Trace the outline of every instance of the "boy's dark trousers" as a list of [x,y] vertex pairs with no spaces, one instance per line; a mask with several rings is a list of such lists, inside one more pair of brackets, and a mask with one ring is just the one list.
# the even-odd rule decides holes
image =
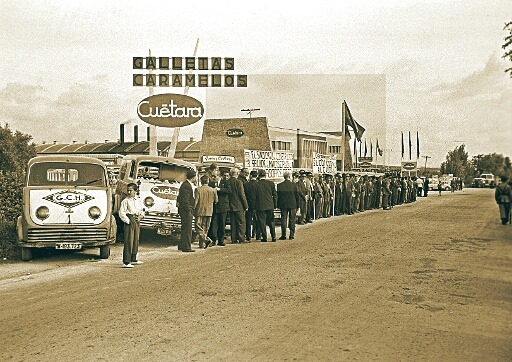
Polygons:
[[131,224],[124,224],[124,238],[123,259],[123,263],[126,264],[137,261],[137,256],[139,243],[140,227],[140,223],[135,215],[127,214]]

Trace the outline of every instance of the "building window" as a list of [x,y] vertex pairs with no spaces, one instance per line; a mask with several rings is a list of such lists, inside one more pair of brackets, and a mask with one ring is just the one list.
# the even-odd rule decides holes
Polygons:
[[291,142],[277,141],[272,141],[272,149],[275,151],[290,151],[291,149]]
[[331,146],[333,145],[329,146],[329,153],[332,154],[341,154],[341,146]]

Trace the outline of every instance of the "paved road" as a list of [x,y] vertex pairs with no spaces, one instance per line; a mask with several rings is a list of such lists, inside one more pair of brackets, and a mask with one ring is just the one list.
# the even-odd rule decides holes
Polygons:
[[512,352],[512,225],[501,226],[491,189],[467,189],[462,192],[434,194],[413,204],[402,205],[390,211],[376,210],[361,214],[324,219],[299,229],[295,240],[218,247],[190,254],[180,254],[161,239],[146,242],[140,250],[146,264],[130,269],[120,269],[119,245],[114,248],[112,260],[98,260],[95,252],[44,256],[30,263],[5,263],[0,266],[0,313],[0,361],[249,361],[339,361],[343,360],[376,361],[511,361]]

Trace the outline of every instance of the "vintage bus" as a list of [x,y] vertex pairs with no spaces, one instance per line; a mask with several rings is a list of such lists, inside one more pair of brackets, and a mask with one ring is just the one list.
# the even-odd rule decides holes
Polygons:
[[121,202],[127,195],[127,184],[136,183],[140,189],[138,195],[144,203],[145,215],[141,222],[141,229],[153,229],[160,235],[179,236],[181,229],[181,220],[176,205],[179,188],[186,179],[186,174],[188,170],[196,171],[196,167],[191,163],[182,160],[160,156],[140,155],[133,155],[123,157],[119,170],[115,194],[114,212],[121,230],[122,224],[117,215]]
[[22,261],[32,260],[32,252],[33,248],[78,249],[100,247],[100,258],[107,259],[110,254],[110,245],[115,242],[116,234],[116,222],[112,214],[112,191],[110,187],[106,166],[101,160],[89,157],[58,155],[53,156],[39,156],[31,159],[28,163],[28,169],[22,199],[22,212],[17,221],[17,237],[22,253]]

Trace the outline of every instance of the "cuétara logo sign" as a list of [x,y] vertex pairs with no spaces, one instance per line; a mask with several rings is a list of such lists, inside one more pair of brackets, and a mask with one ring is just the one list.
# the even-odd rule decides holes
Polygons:
[[149,124],[161,127],[181,127],[193,124],[200,120],[203,116],[204,112],[204,108],[201,102],[192,97],[185,95],[168,93],[149,96],[138,103],[137,112],[140,119]]

